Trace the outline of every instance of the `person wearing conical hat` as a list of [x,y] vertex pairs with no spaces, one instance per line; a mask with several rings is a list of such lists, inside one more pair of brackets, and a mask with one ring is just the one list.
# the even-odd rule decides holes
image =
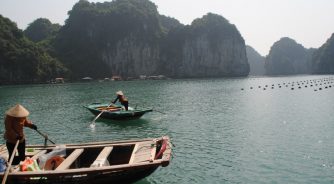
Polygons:
[[121,104],[125,107],[126,111],[128,110],[128,100],[125,96],[122,91],[117,91],[119,92],[116,92],[117,97],[116,98],[112,103],[116,103],[117,101],[118,100],[119,100]]
[[16,142],[19,140],[19,144],[17,149],[18,151],[18,157],[15,156],[13,161],[13,165],[17,165],[21,161],[25,160],[25,135],[23,129],[24,126],[28,127],[32,129],[37,130],[37,126],[33,124],[30,120],[27,119],[28,114],[29,116],[29,111],[21,105],[19,104],[18,104],[6,111],[4,125],[5,123],[5,130],[4,137],[6,141],[7,151],[8,149],[9,157],[13,153]]

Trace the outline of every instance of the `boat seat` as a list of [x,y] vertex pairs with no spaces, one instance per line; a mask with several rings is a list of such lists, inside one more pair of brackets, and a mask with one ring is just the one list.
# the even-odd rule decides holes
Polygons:
[[73,163],[81,154],[84,150],[85,149],[75,149],[62,163],[54,170],[64,170],[69,168]]
[[147,141],[145,142],[137,143],[135,146],[129,162],[129,164],[140,163],[140,162],[153,161],[155,156],[155,154],[156,146],[154,141]]
[[113,149],[113,147],[111,146],[107,146],[109,147],[104,147],[104,148],[97,157],[93,163],[92,163],[90,167],[96,167],[105,166],[109,165],[109,163],[107,159]]

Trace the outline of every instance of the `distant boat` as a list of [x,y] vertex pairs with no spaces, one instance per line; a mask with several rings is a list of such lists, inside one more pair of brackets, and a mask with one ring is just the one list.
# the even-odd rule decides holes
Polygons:
[[120,76],[115,75],[117,76],[112,76],[111,79],[113,81],[121,81],[122,79],[122,77]]
[[58,84],[65,83],[65,82],[64,78],[59,77],[59,78],[52,79],[49,81],[47,81],[47,83],[54,84]]
[[[85,184],[125,183],[132,183],[142,179],[148,176],[152,173],[160,166],[164,167],[169,165],[171,154],[171,145],[169,137],[165,136],[160,138],[135,140],[96,142],[92,143],[72,144],[65,145],[66,156],[59,161],[58,167],[48,168],[50,170],[21,171],[17,168],[10,172],[7,179],[7,183],[24,184],[37,184],[41,183],[56,184],[65,183],[72,184],[76,183]],[[29,145],[25,147],[27,156],[35,160],[52,151],[57,146]],[[5,145],[0,153],[1,157],[8,158],[8,153]],[[54,165],[51,160],[55,157],[50,157],[46,163],[50,163]],[[0,173],[2,179],[5,173]]]
[[93,78],[89,77],[85,77],[81,79],[82,81],[89,82],[93,80]]
[[154,110],[151,108],[140,108],[134,107],[136,108],[130,107],[129,107],[127,112],[124,108],[125,107],[115,105],[108,107],[109,104],[90,104],[92,105],[83,106],[86,108],[92,113],[96,116],[102,112],[101,117],[107,119],[120,120],[124,120],[137,119],[144,115],[144,114],[148,112],[152,112]]
[[55,83],[65,83],[64,78],[55,78]]

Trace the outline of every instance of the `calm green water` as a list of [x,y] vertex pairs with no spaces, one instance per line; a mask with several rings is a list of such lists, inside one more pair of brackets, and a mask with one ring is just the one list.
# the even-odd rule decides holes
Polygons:
[[[0,104],[1,120],[6,110],[17,103],[23,104],[31,113],[30,118],[38,126],[40,130],[47,133],[52,140],[58,143],[66,143],[154,137],[169,135],[175,145],[173,159],[168,167],[159,169],[149,177],[139,182],[140,184],[171,183],[282,183],[334,183],[334,87],[318,91],[313,87],[290,90],[291,86],[278,88],[277,84],[324,78],[333,76],[297,76],[295,77],[256,78],[211,79],[193,80],[135,81],[50,85],[0,86]],[[89,125],[94,116],[81,106],[96,102],[108,102],[113,99],[117,90],[123,90],[130,101],[130,105],[141,104],[147,107],[152,107],[167,114],[153,112],[145,115],[139,120],[119,123],[105,120],[99,120],[95,130],[90,130]],[[43,143],[43,139],[35,132],[29,129],[25,129],[29,144]],[[275,84],[275,88],[264,90],[257,87]],[[4,130],[2,122],[0,129]]]

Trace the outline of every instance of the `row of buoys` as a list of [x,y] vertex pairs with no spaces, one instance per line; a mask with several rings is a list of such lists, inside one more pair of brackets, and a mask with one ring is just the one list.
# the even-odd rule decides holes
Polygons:
[[[270,88],[274,90],[277,85],[277,88],[281,88],[285,86],[287,88],[291,87],[290,88],[291,90],[298,89],[306,88],[310,88],[314,87],[315,88],[314,91],[315,91],[332,88],[332,85],[334,89],[334,77],[327,77],[325,78],[317,79],[298,81],[292,81],[279,83],[275,85],[276,84],[270,84],[272,85],[265,84],[264,86],[258,85],[257,87],[259,89],[265,90]],[[250,90],[257,88],[256,87],[250,86],[252,87],[249,87]],[[243,88],[241,88],[241,90],[246,90]],[[319,85],[319,89],[318,87]]]

